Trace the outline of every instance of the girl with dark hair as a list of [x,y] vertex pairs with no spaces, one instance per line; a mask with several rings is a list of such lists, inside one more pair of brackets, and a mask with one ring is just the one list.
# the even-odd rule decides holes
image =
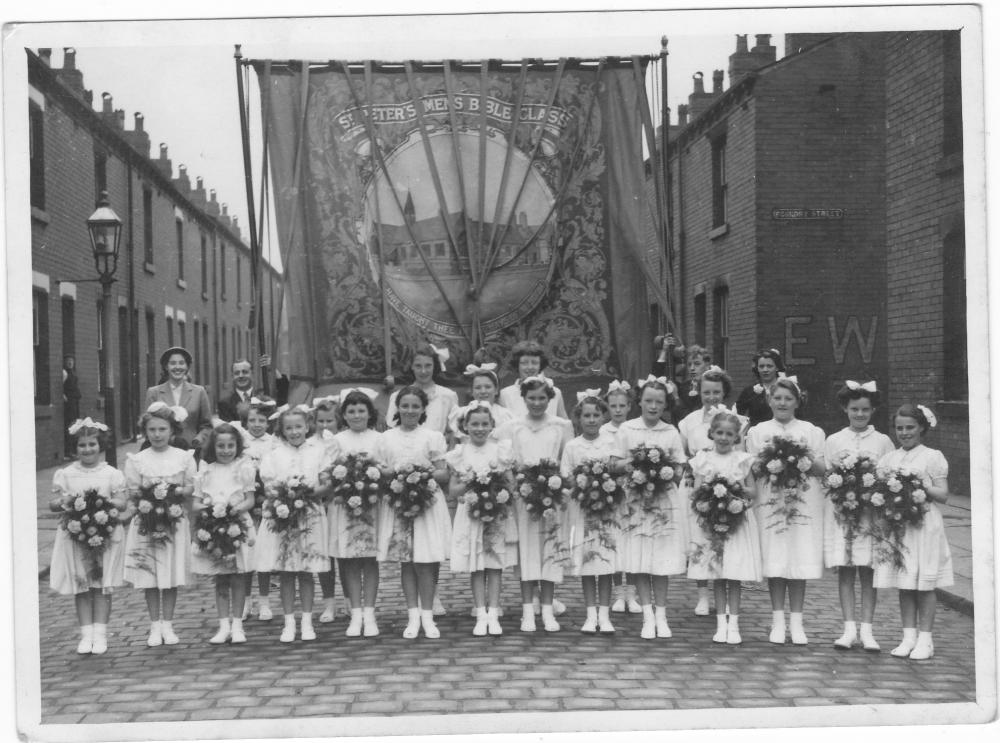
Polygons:
[[[520,385],[524,380],[534,376],[543,376],[548,364],[547,354],[539,343],[527,340],[519,342],[513,347],[510,366],[517,375],[517,380],[500,391],[500,404],[507,408],[516,416],[523,416],[527,412]],[[567,414],[561,391],[552,383],[551,388],[553,392],[546,411],[549,415],[567,419]]]
[[752,372],[757,380],[755,384],[750,385],[743,389],[736,401],[736,411],[740,414],[748,417],[751,426],[771,419],[772,412],[769,403],[769,397],[776,381],[785,376],[786,369],[780,352],[774,348],[759,350],[753,357]]
[[[414,348],[410,369],[413,379],[411,386],[416,386],[423,392],[427,399],[425,410],[426,419],[423,425],[430,430],[446,434],[450,414],[459,405],[458,396],[453,390],[438,383],[444,364],[451,356],[447,348],[439,348],[427,342]],[[397,406],[402,390],[389,398],[385,421],[390,428],[396,425]]]

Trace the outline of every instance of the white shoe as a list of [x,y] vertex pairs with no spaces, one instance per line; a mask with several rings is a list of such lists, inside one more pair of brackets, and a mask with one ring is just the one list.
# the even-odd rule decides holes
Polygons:
[[313,626],[311,613],[303,612],[301,619],[300,636],[303,641],[312,641],[316,639],[316,634]]
[[76,651],[79,654],[92,654],[94,627],[93,625],[81,625],[81,638],[78,644]]
[[547,632],[556,632],[560,630],[560,626],[555,618],[554,607],[553,605],[541,605],[541,616],[544,630]]
[[319,623],[330,623],[334,621],[335,617],[335,598],[324,599],[324,609],[319,618]]
[[163,644],[168,645],[175,645],[179,643],[179,639],[172,627],[172,621],[163,620],[161,623],[161,632]]
[[243,627],[243,619],[233,618],[231,625],[231,632],[230,639],[232,644],[241,644],[246,643],[247,639]]
[[271,621],[273,618],[273,613],[266,598],[263,599],[264,603],[259,604],[259,608],[258,619],[261,621]]
[[880,646],[874,637],[872,625],[867,623],[860,623],[860,639],[864,650],[868,652],[880,652]]
[[654,619],[656,632],[656,636],[659,638],[672,638],[672,632],[669,627],[665,612],[665,607],[656,607]]
[[784,644],[786,637],[786,628],[784,615],[784,611],[772,611],[772,628],[769,637],[769,642],[773,644]]
[[361,636],[363,627],[363,613],[361,608],[351,609],[351,617],[350,622],[345,632],[346,637],[357,637]]
[[419,635],[421,614],[419,609],[408,609],[408,622],[403,632],[403,637],[406,639],[414,639]]
[[649,605],[642,606],[643,622],[640,634],[641,639],[655,639],[656,635],[656,625],[653,607]]
[[632,585],[625,585],[625,594],[626,608],[628,613],[637,614],[643,614],[642,606],[638,603],[636,587]]
[[151,622],[149,634],[146,643],[148,647],[155,647],[163,644],[163,639],[161,629],[161,621],[154,621]]
[[489,634],[494,636],[503,635],[503,630],[498,620],[500,615],[500,610],[496,607],[487,609],[486,615],[488,635]]
[[904,628],[902,642],[889,653],[895,657],[909,657],[915,647],[917,638],[917,632],[915,628]]
[[107,650],[107,636],[106,632],[107,628],[107,624],[98,624],[94,623],[93,642],[90,653],[97,655],[104,654]]
[[432,616],[441,616],[446,614],[447,612],[440,599],[436,592],[433,601],[433,607]]
[[698,616],[708,616],[710,609],[710,602],[706,591],[705,595],[701,595],[701,588],[698,593],[700,593],[698,601],[694,609],[694,614]]
[[724,615],[717,615],[717,629],[712,639],[713,642],[723,644],[728,642],[728,633],[727,620]]
[[208,641],[211,644],[224,644],[230,636],[230,622],[229,618],[223,618],[219,620],[219,628],[216,634],[211,637]]
[[472,632],[473,635],[479,637],[487,635],[488,630],[487,617],[487,613],[486,609],[482,607],[476,608],[477,616],[477,620]]
[[597,634],[597,611],[596,607],[587,607],[587,615],[585,620],[580,629],[581,633],[588,634]]
[[742,643],[742,638],[739,630],[738,615],[729,615],[727,631],[727,644],[736,645]]
[[797,612],[790,612],[789,631],[792,644],[799,645],[808,645],[808,638],[804,630],[802,614]]
[[434,621],[434,613],[432,609],[431,611],[422,611],[420,617],[420,623],[425,636],[430,639],[436,639],[440,638],[440,631]]
[[363,620],[363,635],[366,637],[372,637],[380,635],[375,613],[374,607],[365,607],[362,612]]
[[624,613],[626,609],[625,597],[626,591],[625,585],[614,586],[614,600],[610,608],[610,612],[620,613]]
[[600,606],[597,613],[598,625],[598,631],[602,634],[615,634],[615,628],[611,622],[609,614],[609,608],[605,606]]
[[554,615],[558,616],[564,614],[567,610],[566,606],[560,601],[556,598],[553,597],[552,603],[552,607]]
[[844,630],[842,636],[835,640],[833,644],[836,649],[843,650],[850,650],[857,640],[857,631],[855,622],[847,620],[844,624]]
[[920,631],[918,635],[915,646],[909,656],[910,660],[926,660],[932,658],[934,654],[934,648],[931,633]]
[[296,628],[294,615],[285,615],[285,623],[279,639],[283,643],[290,643],[295,640]]
[[536,630],[535,614],[531,605],[524,605],[520,627],[521,632],[535,632]]

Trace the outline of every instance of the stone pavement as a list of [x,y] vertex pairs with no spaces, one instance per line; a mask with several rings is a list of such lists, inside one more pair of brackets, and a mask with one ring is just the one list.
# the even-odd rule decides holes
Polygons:
[[[614,615],[618,633],[613,636],[582,636],[578,630],[584,614],[578,580],[572,578],[556,592],[569,607],[561,632],[527,634],[519,632],[519,596],[514,578],[504,576],[504,636],[473,638],[468,578],[441,570],[441,595],[450,612],[439,620],[442,639],[404,640],[400,635],[406,619],[396,566],[384,566],[379,601],[380,638],[345,639],[346,616],[329,625],[317,625],[318,641],[282,644],[280,615],[270,623],[249,619],[245,646],[213,646],[206,643],[217,627],[211,579],[204,579],[180,592],[175,622],[180,645],[150,649],[144,643],[148,626],[142,591],[126,589],[114,595],[109,652],[103,656],[76,656],[77,631],[71,599],[50,593],[44,574],[39,579],[42,723],[136,722],[297,717],[597,710],[797,707],[801,706],[975,702],[974,631],[972,618],[941,603],[935,630],[935,658],[925,663],[892,658],[888,653],[900,634],[896,591],[880,591],[875,626],[883,653],[837,652],[830,645],[842,629],[834,576],[810,583],[805,611],[810,646],[774,646],[766,642],[771,610],[763,585],[746,587],[741,622],[744,644],[738,647],[712,644],[715,618],[693,616],[694,582],[672,579],[668,613],[674,636],[668,640],[641,641],[639,616]],[[52,471],[39,474],[39,565],[46,566],[55,522],[46,511]],[[967,510],[945,518],[957,557],[956,533],[967,532]]]

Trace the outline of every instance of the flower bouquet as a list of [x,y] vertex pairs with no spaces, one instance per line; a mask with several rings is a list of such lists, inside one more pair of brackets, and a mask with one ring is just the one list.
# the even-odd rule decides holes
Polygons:
[[432,476],[432,468],[425,466],[420,466],[410,463],[399,467],[389,480],[387,495],[389,502],[396,514],[405,519],[412,520],[424,513],[435,501],[438,488]]
[[459,474],[459,479],[466,489],[462,499],[471,518],[486,524],[506,518],[510,506],[511,494],[507,487],[506,472],[500,469],[498,463],[492,463],[487,467],[476,470],[469,468]]
[[601,521],[613,520],[626,494],[621,482],[611,474],[607,462],[599,460],[586,460],[574,468],[569,485],[565,490],[566,496],[578,503],[586,518],[595,518]]
[[860,526],[862,515],[871,509],[872,488],[876,485],[876,460],[868,454],[845,451],[836,458],[829,468],[824,478],[823,483],[827,490],[827,496],[831,501],[837,523],[844,529],[848,544],[854,539]]
[[907,469],[880,471],[872,490],[871,499],[876,521],[877,551],[876,557],[879,562],[891,562],[896,569],[903,568],[903,555],[905,548],[902,541],[907,528],[921,526],[930,505],[922,478],[919,474]]
[[765,480],[769,484],[772,495],[766,505],[771,506],[779,505],[774,514],[777,519],[766,525],[768,529],[777,526],[782,530],[804,518],[798,507],[805,501],[799,492],[809,489],[808,473],[813,464],[813,458],[805,442],[797,438],[782,436],[774,436],[759,452],[752,466],[752,473],[756,478]]
[[553,459],[543,458],[536,464],[524,466],[516,473],[517,493],[529,515],[536,521],[542,518],[552,518],[563,504],[565,497],[562,478],[558,464]]
[[721,560],[726,540],[746,521],[746,513],[752,504],[752,497],[740,482],[735,482],[721,475],[715,475],[705,479],[702,483],[692,494],[692,503],[698,524],[707,536],[716,560]]
[[108,498],[100,495],[96,489],[87,489],[81,494],[64,498],[63,511],[60,515],[60,525],[69,535],[71,540],[82,545],[94,553],[101,553],[108,543],[118,522],[119,510]]
[[369,517],[379,500],[383,481],[382,473],[373,460],[365,453],[353,453],[348,455],[334,465],[328,472],[333,493],[332,502],[345,508],[353,518]]
[[275,533],[297,532],[306,527],[306,520],[309,515],[319,510],[322,499],[316,495],[315,489],[298,476],[291,476],[284,480],[276,480],[266,486],[265,492],[266,496],[262,511],[263,517],[269,519],[269,528]]
[[181,494],[179,485],[162,481],[158,481],[149,485],[140,487],[136,504],[138,523],[138,533],[157,542],[172,541],[174,529],[185,513],[184,508],[185,497]]
[[680,470],[681,465],[671,459],[665,450],[657,446],[638,445],[630,450],[630,462],[632,469],[627,481],[630,489],[640,497],[644,510],[650,510],[655,504],[655,499],[673,484],[675,476]]
[[203,502],[205,508],[199,511],[195,520],[195,543],[203,552],[216,558],[231,558],[244,545],[252,546],[253,542],[249,535],[245,514],[234,510],[231,506],[224,504],[213,505],[211,497],[204,497]]

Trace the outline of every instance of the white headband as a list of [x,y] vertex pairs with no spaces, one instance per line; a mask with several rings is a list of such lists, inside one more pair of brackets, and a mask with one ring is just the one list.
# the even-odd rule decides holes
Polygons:
[[855,391],[860,389],[869,392],[873,393],[877,391],[876,383],[874,380],[861,384],[852,380],[845,380],[845,386],[849,389]]
[[83,428],[92,428],[104,432],[108,432],[109,428],[105,423],[93,421],[90,417],[83,419],[78,419],[71,424],[68,429],[69,435],[74,435]]
[[349,393],[353,392],[358,392],[364,395],[373,401],[378,397],[378,392],[370,388],[364,387],[355,387],[351,388],[346,388],[341,390],[338,401],[341,406]]
[[601,393],[600,389],[585,389],[576,393],[577,402],[578,404],[582,402],[588,397],[599,398]]
[[470,363],[466,367],[463,373],[466,376],[474,376],[481,373],[491,373],[495,375],[498,364],[491,362],[487,362],[479,366]]

